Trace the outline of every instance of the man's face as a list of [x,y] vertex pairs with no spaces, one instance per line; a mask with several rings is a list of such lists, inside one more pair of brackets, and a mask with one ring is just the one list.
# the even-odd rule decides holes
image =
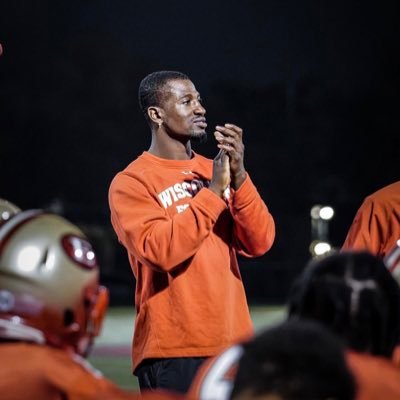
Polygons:
[[163,125],[166,132],[175,137],[185,137],[191,139],[202,139],[206,137],[206,130],[207,125],[205,117],[206,110],[202,105],[200,95],[197,91],[193,83],[189,80],[170,80],[164,88],[164,99],[160,107],[164,111],[163,116]]

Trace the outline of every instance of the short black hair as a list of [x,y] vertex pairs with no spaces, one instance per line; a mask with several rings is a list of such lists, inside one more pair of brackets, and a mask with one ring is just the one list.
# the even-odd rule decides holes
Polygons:
[[313,321],[301,320],[294,320],[281,323],[258,334],[251,340],[243,345],[243,353],[239,361],[231,395],[231,399],[240,398],[244,391],[249,391],[253,396],[268,395],[275,395],[284,400],[322,400],[330,398],[338,400],[351,400],[355,398],[356,388],[353,376],[349,369],[345,360],[344,347],[337,337],[331,333],[328,329]]
[[400,288],[381,258],[366,252],[348,251],[327,256],[321,259],[311,261],[292,287],[289,297],[288,308],[288,318],[306,318],[316,320],[325,325],[341,338],[346,347],[356,351],[390,358],[400,336]]
[[172,80],[191,80],[186,74],[176,71],[156,71],[146,76],[140,83],[138,92],[139,104],[142,111],[148,120],[147,109],[152,106],[160,106],[163,100],[163,89],[168,82]]

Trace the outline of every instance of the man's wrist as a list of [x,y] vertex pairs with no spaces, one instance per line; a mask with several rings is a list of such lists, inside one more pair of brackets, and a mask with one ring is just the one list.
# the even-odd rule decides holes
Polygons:
[[218,197],[223,198],[223,194],[225,189],[221,189],[220,187],[217,187],[213,185],[211,185],[207,188],[210,190],[218,196]]
[[245,170],[242,170],[234,174],[232,174],[231,179],[231,186],[234,188],[232,189],[238,190],[241,185],[242,185],[246,178],[247,174]]

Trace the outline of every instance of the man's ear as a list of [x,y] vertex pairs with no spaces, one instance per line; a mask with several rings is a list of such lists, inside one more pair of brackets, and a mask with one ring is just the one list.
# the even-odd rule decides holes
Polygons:
[[162,118],[164,114],[162,108],[156,106],[152,106],[147,109],[148,118],[149,117],[151,121],[152,121],[157,125],[158,125],[162,124],[163,120]]

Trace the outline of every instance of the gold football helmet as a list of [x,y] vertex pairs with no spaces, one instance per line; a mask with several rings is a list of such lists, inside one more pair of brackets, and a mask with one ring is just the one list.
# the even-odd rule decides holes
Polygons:
[[95,253],[85,234],[77,227],[60,216],[43,212],[39,210],[20,211],[0,227],[0,337],[11,340],[22,340],[49,344],[60,348],[72,347],[79,355],[88,356],[94,337],[99,334],[108,304],[108,290],[99,284],[99,269]]

